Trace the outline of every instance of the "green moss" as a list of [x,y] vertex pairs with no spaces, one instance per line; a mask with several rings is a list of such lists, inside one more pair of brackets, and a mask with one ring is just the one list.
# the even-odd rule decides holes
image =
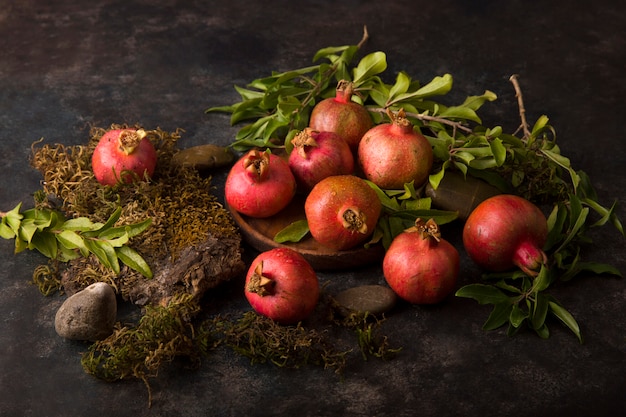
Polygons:
[[[87,217],[96,222],[104,222],[116,208],[122,207],[119,225],[135,223],[151,217],[152,224],[148,232],[132,239],[129,245],[143,256],[151,266],[157,260],[167,258],[174,260],[182,250],[205,240],[208,235],[216,237],[240,236],[238,230],[227,210],[220,204],[213,192],[211,177],[202,177],[195,169],[176,166],[170,163],[172,157],[178,150],[176,145],[182,131],[168,132],[159,129],[146,131],[157,151],[157,168],[151,182],[141,181],[130,184],[118,184],[114,186],[102,186],[96,180],[91,169],[91,156],[100,138],[108,129],[93,127],[90,133],[90,139],[86,145],[67,146],[60,144],[40,146],[40,142],[33,143],[31,163],[43,176],[43,189],[36,192],[35,203],[38,207],[53,208],[63,211],[68,217]],[[136,280],[145,278],[132,270],[113,278],[95,259],[89,258],[72,261],[69,266],[72,270],[71,278],[65,277],[64,282],[75,289],[87,287],[99,274],[119,290],[131,288]],[[129,127],[125,125],[112,125],[111,129]],[[126,297],[127,291],[122,291],[122,296]]]

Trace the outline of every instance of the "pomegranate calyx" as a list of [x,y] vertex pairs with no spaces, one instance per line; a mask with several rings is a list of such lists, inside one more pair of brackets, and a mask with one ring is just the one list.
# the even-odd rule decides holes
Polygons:
[[532,277],[537,276],[542,265],[547,265],[548,259],[544,251],[539,248],[534,244],[530,242],[522,242],[516,250],[513,256],[513,264],[519,267],[523,272]]
[[313,135],[316,131],[310,128],[306,128],[297,134],[293,139],[291,143],[303,159],[307,159],[306,147],[317,147],[318,145]]
[[118,138],[119,150],[126,155],[132,154],[136,148],[143,139],[147,134],[144,129],[125,129],[120,132]]
[[347,103],[351,101],[352,96],[354,93],[354,86],[352,82],[345,80],[340,80],[336,88],[336,95],[335,99],[340,102]]
[[251,150],[248,154],[242,161],[244,168],[248,174],[256,181],[258,182],[264,179],[268,175],[269,169],[269,155],[264,152],[260,152],[256,150]]
[[364,212],[357,208],[353,207],[349,207],[341,213],[341,219],[343,227],[347,230],[353,232],[357,232],[363,234],[368,234],[368,227],[366,223],[367,218]]
[[263,275],[263,261],[261,261],[255,268],[254,272],[250,278],[247,288],[248,292],[255,293],[262,297],[274,294],[274,289],[276,284],[275,280],[273,280]]
[[441,234],[439,226],[433,218],[432,218],[425,222],[422,218],[416,218],[415,225],[405,230],[408,232],[412,232],[419,233],[422,239],[433,239],[438,243],[441,239]]

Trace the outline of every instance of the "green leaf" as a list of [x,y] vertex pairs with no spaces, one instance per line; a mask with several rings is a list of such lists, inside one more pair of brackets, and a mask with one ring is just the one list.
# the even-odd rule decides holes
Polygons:
[[102,233],[98,234],[99,239],[109,240],[117,238],[124,236],[127,238],[131,238],[140,234],[146,230],[152,223],[152,219],[146,219],[146,220],[133,224],[115,227],[103,230]]
[[108,229],[114,226],[116,222],[117,222],[121,215],[122,209],[121,207],[117,207],[105,223],[100,226],[95,228],[90,231],[86,231],[82,234],[86,237],[93,237],[99,235]]
[[551,297],[553,299],[549,303],[549,308],[552,314],[553,314],[575,334],[579,340],[580,343],[583,343],[583,340],[578,323],[572,315],[564,308]]
[[538,274],[533,281],[533,289],[536,293],[544,290],[548,288],[551,283],[551,277],[549,268],[545,265],[542,265]]
[[509,297],[499,289],[491,285],[481,284],[474,283],[476,284],[469,284],[460,288],[455,294],[457,297],[471,298],[475,300],[480,304],[495,304],[509,302]]
[[452,76],[448,73],[443,76],[437,76],[429,83],[416,91],[398,95],[394,101],[390,105],[397,102],[413,99],[422,99],[430,96],[443,95],[449,92],[452,87]]
[[4,219],[3,217],[3,221],[0,224],[0,237],[4,238],[5,239],[12,239],[16,237],[16,236],[13,230],[5,223]]
[[305,236],[309,233],[309,228],[308,223],[306,219],[301,219],[303,220],[298,220],[290,224],[281,230],[275,235],[273,240],[278,243],[291,242],[299,242]]
[[149,266],[145,261],[135,250],[130,247],[126,246],[121,246],[123,247],[115,248],[115,252],[118,258],[126,265],[130,268],[140,273],[145,277],[150,279],[154,276]]
[[486,90],[482,95],[478,96],[470,96],[466,98],[462,105],[464,107],[466,107],[476,111],[487,101],[494,101],[498,98],[496,94],[488,90]]
[[39,230],[33,219],[23,219],[19,231],[19,239],[30,243],[35,233]]
[[558,277],[562,281],[567,281],[571,279],[579,274],[583,272],[590,272],[597,275],[609,275],[617,277],[622,277],[622,274],[620,270],[609,264],[596,262],[581,262],[575,261],[567,271],[563,274]]
[[85,244],[89,251],[95,255],[104,266],[113,270],[117,274],[119,274],[120,270],[119,264],[115,248],[106,241],[100,241],[89,239],[85,240]]
[[489,144],[490,144],[491,151],[494,157],[496,165],[499,167],[503,165],[506,159],[507,151],[501,139],[497,138],[491,140]]
[[579,175],[571,168],[571,164],[569,158],[548,150],[543,149],[540,151],[550,159],[569,172],[572,182],[574,189],[577,188],[580,181]]
[[584,226],[587,216],[589,212],[589,208],[585,206],[580,212],[574,224],[567,235],[565,239],[558,248],[555,252],[558,252],[564,249],[569,243],[577,234],[580,229]]
[[411,83],[411,79],[404,71],[400,71],[396,77],[396,81],[393,86],[389,89],[388,95],[390,100],[399,94],[406,93]]
[[102,227],[104,225],[101,223],[93,223],[89,218],[85,217],[80,217],[76,218],[70,219],[64,222],[60,228],[65,230],[69,230],[81,232],[94,230]]
[[441,170],[433,174],[429,175],[429,176],[428,180],[430,185],[432,186],[434,190],[438,189],[439,185],[445,174],[445,171],[450,162],[446,161],[442,166]]
[[543,115],[536,121],[536,122],[531,131],[531,136],[535,137],[548,126],[548,122],[549,120],[547,116]]
[[353,78],[352,82],[357,86],[368,78],[381,73],[385,71],[387,67],[386,54],[380,51],[378,52],[370,53],[361,59],[357,66],[353,71]]
[[85,243],[83,238],[79,234],[72,230],[62,230],[61,232],[56,234],[56,238],[60,244],[66,248],[71,249],[86,249]]
[[8,227],[14,232],[14,235],[18,235],[19,233],[20,226],[23,216],[20,212],[21,205],[21,201],[16,207],[11,210],[7,212],[3,218],[3,222],[5,222]]
[[483,329],[488,331],[490,330],[494,330],[502,326],[508,322],[513,307],[512,303],[507,302],[505,303],[501,303],[495,304],[493,309],[490,314],[488,318],[483,325]]
[[333,47],[328,47],[318,50],[314,56],[312,61],[315,62],[323,58],[326,58],[332,55],[336,55],[341,53],[345,51],[347,49],[351,47],[349,46],[335,46]]
[[528,317],[528,313],[520,308],[518,304],[514,304],[512,307],[511,312],[509,317],[509,321],[512,326],[518,329]]
[[51,259],[56,259],[58,251],[57,241],[53,233],[49,232],[39,232],[34,235],[28,247],[30,249],[35,249],[47,257]]
[[473,109],[461,106],[452,106],[445,109],[438,114],[439,117],[450,119],[456,119],[469,120],[473,121],[477,123],[482,123],[480,118]]
[[532,328],[536,330],[540,329],[544,326],[549,307],[549,299],[545,294],[541,293],[537,293],[535,299],[534,307],[531,316],[531,322]]

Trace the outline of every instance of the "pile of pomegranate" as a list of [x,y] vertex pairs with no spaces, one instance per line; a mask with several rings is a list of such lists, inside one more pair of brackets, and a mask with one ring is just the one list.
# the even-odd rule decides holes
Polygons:
[[[426,182],[433,166],[433,151],[429,142],[401,111],[397,113],[388,112],[389,121],[375,125],[366,108],[352,99],[351,83],[339,83],[335,97],[322,100],[313,108],[308,127],[296,135],[289,144],[287,154],[273,153],[271,149],[247,151],[231,168],[225,183],[225,200],[232,209],[251,217],[265,218],[281,212],[299,192],[306,195],[304,210],[311,236],[319,243],[335,251],[350,250],[363,245],[370,240],[383,210],[380,198],[368,181],[383,189],[401,189],[409,182],[417,188]],[[547,238],[547,221],[542,212],[529,201],[510,195],[499,195],[482,202],[467,219],[463,235],[464,246],[471,259],[487,271],[502,271],[516,266],[534,276],[547,258],[541,249]],[[433,304],[441,302],[455,290],[459,271],[459,251],[442,237],[438,225],[431,219],[418,219],[413,226],[394,238],[383,259],[383,274],[391,289],[401,298],[412,304]],[[292,323],[305,319],[314,309],[319,297],[319,284],[314,270],[301,255],[291,248],[280,248],[261,253],[253,262],[247,275],[245,294],[251,305],[257,312],[281,323]]]

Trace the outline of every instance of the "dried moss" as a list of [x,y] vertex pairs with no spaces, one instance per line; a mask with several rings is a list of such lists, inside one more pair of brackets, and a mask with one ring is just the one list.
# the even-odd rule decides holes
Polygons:
[[[87,217],[96,222],[104,222],[118,206],[122,208],[119,225],[129,224],[152,218],[152,224],[148,232],[132,239],[129,244],[151,264],[157,260],[166,258],[175,261],[180,252],[203,241],[210,235],[216,237],[239,237],[239,232],[226,209],[221,205],[214,194],[210,177],[203,177],[194,169],[175,166],[169,162],[178,150],[177,146],[182,130],[168,132],[158,129],[146,131],[157,152],[157,169],[151,180],[112,186],[103,186],[98,183],[91,169],[91,156],[99,140],[108,129],[93,127],[90,132],[90,139],[86,145],[67,146],[60,144],[40,146],[41,142],[33,143],[31,163],[43,176],[42,189],[36,198],[36,206],[44,208],[55,208],[62,211],[69,217]],[[120,276],[114,277],[93,258],[71,261],[69,278],[63,284],[73,291],[84,288],[96,280],[108,281],[126,297],[126,289],[131,288],[136,280],[144,279],[141,275],[126,268]],[[130,127],[126,125],[111,125],[110,129]]]

